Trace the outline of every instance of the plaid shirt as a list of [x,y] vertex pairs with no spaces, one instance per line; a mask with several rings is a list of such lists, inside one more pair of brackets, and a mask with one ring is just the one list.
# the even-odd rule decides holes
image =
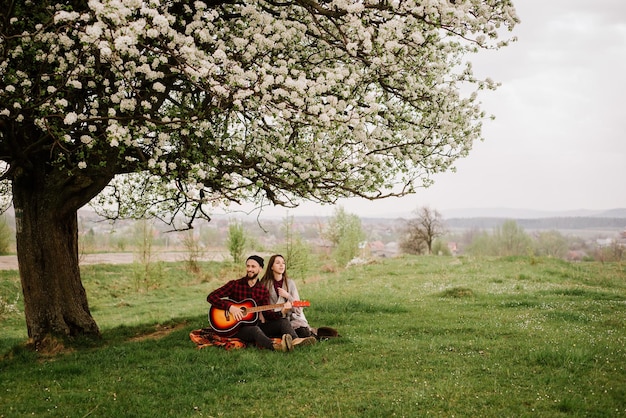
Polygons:
[[[238,303],[246,299],[251,299],[255,302],[257,306],[270,305],[270,299],[269,292],[266,287],[257,281],[253,287],[249,286],[247,276],[243,278],[229,281],[226,284],[210,293],[207,297],[207,301],[216,308],[224,310],[228,310],[233,303],[223,299],[227,298],[231,299]],[[281,316],[280,312],[268,311],[263,311],[263,317],[268,320],[279,319]]]

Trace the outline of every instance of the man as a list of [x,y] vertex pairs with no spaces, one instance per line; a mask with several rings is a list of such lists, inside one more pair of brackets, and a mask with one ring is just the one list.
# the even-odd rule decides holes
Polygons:
[[[264,265],[264,259],[257,255],[251,255],[246,261],[246,276],[236,280],[232,280],[209,294],[207,300],[212,306],[225,312],[237,321],[236,331],[232,336],[248,343],[254,343],[258,346],[277,351],[289,352],[293,350],[294,340],[297,336],[287,319],[282,318],[281,313],[270,310],[263,312],[259,315],[260,319],[251,323],[245,322],[239,322],[246,316],[238,303],[247,299],[252,299],[257,306],[270,305],[269,291],[259,282],[258,277]],[[269,335],[282,335],[280,344],[274,344]],[[285,309],[291,308],[291,304],[286,304]]]

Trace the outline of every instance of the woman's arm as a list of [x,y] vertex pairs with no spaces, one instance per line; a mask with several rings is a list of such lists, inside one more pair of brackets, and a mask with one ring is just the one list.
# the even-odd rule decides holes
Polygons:
[[[288,279],[289,296],[288,300],[291,302],[300,300],[300,296],[296,285],[294,280],[290,279]],[[297,307],[292,307],[292,312],[297,314],[301,313],[302,309]]]

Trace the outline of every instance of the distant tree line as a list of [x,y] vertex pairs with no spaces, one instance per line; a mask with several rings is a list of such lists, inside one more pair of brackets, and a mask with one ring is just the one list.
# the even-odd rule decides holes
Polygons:
[[[607,244],[590,246],[578,237],[565,236],[556,229],[609,228],[618,229],[626,225],[625,218],[599,218],[554,218],[518,221],[499,218],[489,218],[471,219],[471,227],[459,236],[446,234],[451,226],[458,228],[467,227],[461,220],[444,221],[438,211],[423,206],[414,212],[415,217],[406,221],[400,243],[401,251],[408,254],[433,254],[437,255],[462,254],[478,256],[544,256],[558,258],[583,259],[591,259],[603,261],[622,261],[626,247],[626,237],[609,240]],[[526,232],[524,225],[529,225],[537,231],[530,233]]]

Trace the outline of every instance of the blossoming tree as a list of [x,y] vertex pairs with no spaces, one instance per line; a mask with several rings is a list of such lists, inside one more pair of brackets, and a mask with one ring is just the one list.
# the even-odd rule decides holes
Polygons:
[[90,313],[78,266],[77,210],[90,202],[117,216],[168,216],[167,221],[189,223],[210,213],[210,206],[238,202],[292,206],[303,200],[334,202],[338,197],[357,196],[372,199],[408,194],[430,183],[433,174],[450,169],[458,158],[466,156],[475,140],[480,139],[483,115],[475,92],[495,85],[489,80],[475,79],[466,56],[483,48],[499,48],[507,43],[498,36],[518,22],[511,0],[296,0],[285,2],[266,0],[8,0],[0,12],[0,153],[3,198],[15,208],[17,249],[29,337],[38,345],[49,335],[100,334]]

